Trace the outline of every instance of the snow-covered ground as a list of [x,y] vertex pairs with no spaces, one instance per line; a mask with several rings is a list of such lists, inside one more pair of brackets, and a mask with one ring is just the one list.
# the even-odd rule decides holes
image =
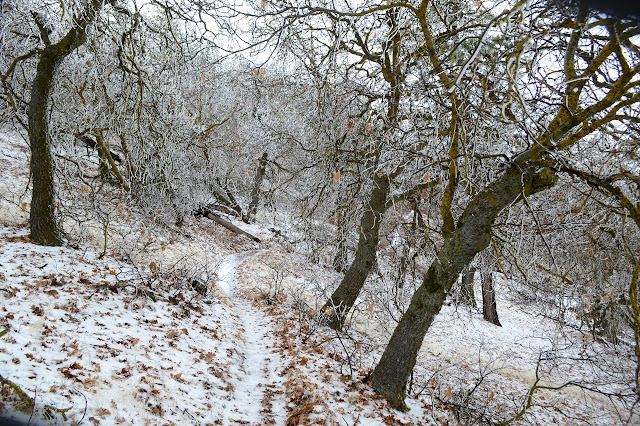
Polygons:
[[[485,322],[479,313],[446,305],[428,333],[415,369],[406,414],[393,410],[365,383],[389,336],[375,314],[383,308],[365,294],[354,326],[341,335],[316,323],[312,315],[322,301],[322,291],[338,283],[340,275],[325,266],[309,263],[260,223],[245,229],[263,239],[260,245],[208,221],[189,218],[178,233],[157,225],[125,207],[115,209],[106,252],[97,232],[70,231],[75,244],[57,248],[37,246],[28,239],[26,195],[28,151],[17,135],[0,133],[0,374],[2,380],[0,414],[36,424],[194,424],[238,424],[433,425],[508,420],[520,411],[535,380],[539,358],[548,361],[559,342],[555,323],[506,298],[508,282],[498,281],[501,328]],[[570,386],[558,391],[536,391],[532,406],[516,424],[620,424],[627,414],[608,400]],[[538,384],[558,386],[579,376],[587,381],[594,372],[580,363],[558,364]]]

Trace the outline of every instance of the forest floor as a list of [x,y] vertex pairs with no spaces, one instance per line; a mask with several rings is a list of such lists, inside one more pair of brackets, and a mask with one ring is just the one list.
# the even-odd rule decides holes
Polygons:
[[[555,324],[501,295],[498,300],[503,328],[486,323],[477,311],[445,306],[427,335],[412,378],[407,414],[394,410],[367,385],[367,377],[383,350],[392,326],[380,323],[379,305],[364,299],[346,333],[336,333],[314,320],[323,293],[339,282],[340,275],[322,262],[312,263],[290,246],[267,219],[250,226],[237,223],[263,240],[259,244],[204,219],[188,218],[179,230],[163,227],[115,200],[105,248],[99,223],[81,228],[69,227],[69,244],[63,247],[42,247],[28,239],[26,191],[28,158],[26,144],[13,134],[0,134],[0,361],[0,416],[34,424],[235,425],[287,425],[310,424],[347,425],[433,425],[508,421],[521,411],[533,383],[538,362],[556,340]],[[560,391],[536,391],[532,405],[515,424],[622,424],[628,414],[605,398],[569,386]],[[560,368],[565,377],[587,376],[592,373],[577,365]]]

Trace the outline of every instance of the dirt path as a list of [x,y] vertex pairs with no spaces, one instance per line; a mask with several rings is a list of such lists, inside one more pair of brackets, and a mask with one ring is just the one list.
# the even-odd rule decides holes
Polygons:
[[232,369],[231,373],[235,379],[235,391],[227,409],[226,417],[230,424],[248,422],[261,425],[270,424],[284,424],[286,417],[284,402],[281,397],[282,379],[278,373],[283,367],[280,357],[275,351],[276,343],[273,327],[264,314],[247,300],[236,278],[237,266],[257,253],[253,251],[226,256],[218,267],[219,286],[233,301],[239,324],[240,336],[237,346],[241,361],[240,365]]

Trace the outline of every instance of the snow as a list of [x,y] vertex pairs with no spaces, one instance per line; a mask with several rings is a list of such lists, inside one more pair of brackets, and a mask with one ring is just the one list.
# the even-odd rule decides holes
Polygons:
[[[282,370],[283,364],[275,350],[277,343],[273,337],[275,333],[272,326],[261,312],[254,309],[239,289],[236,282],[235,274],[238,264],[242,258],[247,258],[252,252],[245,252],[242,256],[234,255],[229,256],[220,264],[218,274],[220,280],[218,285],[229,295],[231,295],[238,315],[238,320],[243,336],[238,346],[241,356],[241,364],[232,370],[238,378],[232,402],[227,408],[224,418],[233,418],[239,414],[238,419],[250,422],[259,422],[261,408],[266,396],[265,391],[266,387],[282,389],[282,381],[278,377],[278,372]],[[282,425],[287,416],[283,405],[280,401],[279,406],[274,407],[272,403],[270,407],[272,411],[270,420]]]
[[[47,248],[29,241],[23,194],[28,181],[26,147],[14,134],[0,134],[0,163],[5,171],[0,186],[0,334],[0,374],[35,399],[35,410],[21,405],[13,389],[1,387],[0,414],[36,424],[223,424],[438,425],[465,422],[465,407],[472,407],[492,421],[512,418],[521,407],[534,379],[539,356],[554,348],[558,334],[552,321],[510,299],[508,280],[496,280],[501,328],[485,322],[479,313],[446,305],[428,332],[417,362],[406,414],[394,410],[367,384],[367,376],[381,355],[394,324],[382,323],[378,314],[382,308],[371,287],[361,296],[352,319],[353,326],[339,334],[317,323],[313,314],[342,276],[323,265],[313,264],[260,222],[242,228],[263,239],[260,245],[206,220],[187,218],[179,234],[157,225],[127,208],[115,212],[105,255],[103,241],[80,229],[73,246]],[[585,420],[602,425],[623,423],[611,402],[568,388],[562,391],[538,391],[535,403],[518,424],[583,424]],[[574,363],[553,369],[558,384],[568,377],[591,377],[595,371]],[[205,284],[206,292],[190,284],[196,278]]]

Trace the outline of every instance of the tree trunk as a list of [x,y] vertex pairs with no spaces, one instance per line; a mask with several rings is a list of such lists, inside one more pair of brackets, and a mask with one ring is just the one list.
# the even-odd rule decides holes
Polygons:
[[193,212],[195,216],[199,216],[206,217],[224,227],[237,234],[244,235],[248,237],[257,243],[261,243],[260,239],[234,225],[230,222],[224,219],[207,208],[205,207],[201,207]]
[[482,289],[483,311],[483,315],[484,319],[497,326],[501,326],[498,316],[496,302],[495,294],[492,277],[492,271],[482,271]]
[[43,245],[54,246],[62,245],[61,231],[56,220],[55,212],[54,173],[55,167],[50,148],[49,125],[46,115],[56,66],[63,56],[54,46],[47,46],[42,52],[37,67],[36,76],[32,84],[31,97],[29,108],[29,135],[31,151],[30,166],[33,186],[30,215],[30,223],[31,237],[34,241]]
[[557,179],[549,169],[535,170],[531,167],[522,171],[518,165],[513,165],[499,178],[476,195],[467,206],[453,232],[445,239],[444,244],[424,277],[423,282],[414,295],[407,310],[398,324],[379,362],[371,376],[371,382],[374,389],[384,395],[393,407],[402,410],[408,409],[404,403],[406,384],[413,368],[425,335],[435,317],[439,312],[449,291],[464,268],[472,261],[476,254],[488,246],[491,237],[490,230],[498,214],[506,207],[517,200],[522,193],[528,195],[552,187]]
[[348,255],[348,250],[347,243],[348,233],[346,226],[345,220],[342,212],[339,212],[337,220],[337,235],[336,252],[332,264],[333,268],[338,272],[342,273],[347,269]]
[[376,174],[373,180],[373,187],[368,205],[361,219],[358,245],[353,262],[345,274],[340,284],[321,310],[329,316],[328,324],[331,328],[339,329],[343,327],[346,317],[353,306],[362,288],[367,277],[375,264],[376,258],[376,251],[379,239],[379,228],[387,207],[387,199],[390,189],[390,181],[386,175],[380,176]]
[[251,194],[251,198],[250,203],[248,207],[248,211],[244,222],[249,223],[254,222],[257,209],[259,201],[260,191],[261,186],[263,181],[266,170],[267,158],[267,153],[265,152],[260,159],[258,167],[256,171],[253,188]]
[[469,265],[464,268],[462,275],[460,293],[460,302],[472,308],[476,308],[477,306],[475,298],[474,285],[474,279],[476,268]]
[[37,15],[35,19],[46,47],[41,52],[31,90],[31,96],[28,111],[28,122],[31,153],[30,165],[32,180],[32,197],[29,224],[30,223],[31,238],[36,242],[44,245],[57,246],[62,244],[62,234],[55,216],[55,197],[54,178],[55,164],[52,157],[47,114],[49,100],[53,86],[54,75],[58,64],[68,55],[85,41],[85,34],[86,28],[93,19],[96,12],[101,6],[101,1],[95,0],[88,4],[81,18],[76,18],[74,27],[59,41],[55,44],[50,44],[48,38],[51,30],[47,28]]

